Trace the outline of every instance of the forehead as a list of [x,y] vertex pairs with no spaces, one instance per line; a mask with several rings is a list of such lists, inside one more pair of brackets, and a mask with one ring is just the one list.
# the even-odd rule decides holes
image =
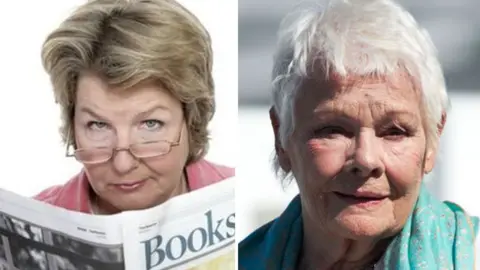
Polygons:
[[420,114],[421,95],[412,82],[410,77],[402,73],[385,76],[355,76],[341,77],[333,75],[327,79],[311,77],[303,81],[295,100],[295,112],[297,116],[304,117],[321,109],[330,109],[335,111],[342,110],[349,110],[358,111],[362,107],[367,107],[371,110],[373,109],[379,113],[383,112],[388,113],[395,110],[411,112],[413,114]]
[[77,84],[76,101],[76,107],[88,107],[102,110],[104,112],[114,111],[117,113],[126,113],[134,111],[143,111],[147,107],[156,105],[161,106],[167,109],[174,110],[181,106],[180,102],[168,91],[159,84],[152,82],[147,82],[141,83],[129,89],[122,89],[111,87],[101,77],[91,73],[85,73],[80,76]]

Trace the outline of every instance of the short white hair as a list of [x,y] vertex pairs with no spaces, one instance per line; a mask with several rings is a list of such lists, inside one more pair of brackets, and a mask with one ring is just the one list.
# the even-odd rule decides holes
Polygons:
[[[449,104],[443,72],[437,57],[437,51],[428,33],[420,27],[411,15],[394,1],[388,0],[332,0],[323,11],[318,7],[290,14],[283,21],[280,28],[272,75],[272,86],[274,109],[279,119],[279,137],[281,145],[285,147],[288,138],[294,130],[294,99],[302,79],[307,77],[314,61],[317,68],[319,63],[327,78],[330,70],[341,76],[354,75],[392,75],[396,72],[405,71],[413,79],[412,83],[421,89],[427,140],[429,146],[436,147],[439,139],[438,125],[442,120],[442,114],[448,110]],[[290,173],[281,171],[277,157],[273,160],[276,173],[283,173],[284,178]]]

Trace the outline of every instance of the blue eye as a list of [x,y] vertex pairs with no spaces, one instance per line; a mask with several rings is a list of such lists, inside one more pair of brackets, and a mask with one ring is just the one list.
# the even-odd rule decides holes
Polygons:
[[149,130],[157,130],[163,127],[164,126],[164,122],[157,120],[153,119],[149,119],[142,122],[143,127],[144,127]]
[[107,128],[107,123],[98,121],[90,121],[87,123],[87,127],[90,129],[95,130],[101,130]]

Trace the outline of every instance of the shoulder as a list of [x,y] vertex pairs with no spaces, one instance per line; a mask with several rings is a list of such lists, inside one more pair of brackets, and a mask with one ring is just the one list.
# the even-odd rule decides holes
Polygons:
[[227,166],[222,165],[203,159],[196,162],[197,169],[198,168],[203,169],[216,176],[223,179],[229,178],[234,176],[235,174],[235,169]]
[[450,201],[446,201],[442,202],[448,207],[448,209],[460,216],[455,218],[459,219],[457,218],[462,217],[466,222],[467,223],[466,227],[472,232],[474,240],[469,243],[473,242],[475,255],[474,253],[475,259],[476,261],[480,261],[480,235],[479,237],[480,218],[477,216],[472,216],[467,213],[462,207],[457,204]]
[[480,262],[480,237],[477,235],[475,243],[476,257],[476,261],[479,262]]
[[250,257],[254,256],[259,253],[264,247],[268,235],[273,223],[276,221],[274,219],[258,228],[250,234],[238,244],[239,254],[239,261],[245,261],[250,260]]
[[190,164],[186,168],[188,181],[191,188],[194,190],[235,176],[235,169],[230,167],[218,164],[208,161],[204,159],[199,160]]
[[474,245],[474,249],[476,253],[475,256],[477,262],[480,262],[480,240],[479,223],[480,221],[478,217],[473,217],[474,219],[474,234],[475,240]]
[[33,197],[34,199],[48,203],[53,204],[55,204],[56,199],[61,191],[63,187],[63,185],[56,185],[51,187],[50,187],[42,191],[38,194]]
[[273,223],[276,221],[274,220],[262,226],[254,231],[238,244],[238,262],[239,270],[254,269],[263,269],[264,265],[263,264],[265,260],[266,254],[266,244],[269,232]]
[[296,269],[297,261],[300,254],[301,247],[303,240],[303,224],[301,210],[301,203],[298,194],[290,203],[280,216],[272,221],[260,227],[238,244],[238,253],[239,269],[246,269],[250,270],[263,269]]
[[73,177],[63,185],[58,185],[50,187],[37,194],[33,198],[40,201],[56,206],[70,210],[88,213],[90,208],[88,199],[89,197],[89,184],[84,172],[82,171]]

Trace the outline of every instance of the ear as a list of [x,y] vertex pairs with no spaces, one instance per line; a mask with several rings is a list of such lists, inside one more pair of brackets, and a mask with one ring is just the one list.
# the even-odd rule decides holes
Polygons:
[[[438,145],[437,147],[428,149],[426,154],[425,161],[424,172],[428,174],[432,171],[435,164]],[[437,126],[437,130],[439,138],[442,134],[446,123],[446,119],[447,117],[445,111],[442,115],[441,121]]]
[[273,106],[272,106],[269,111],[271,123],[273,129],[275,140],[275,150],[278,157],[279,164],[282,169],[288,173],[291,169],[290,158],[289,160],[288,154],[282,146],[280,141],[279,132],[280,123],[277,115],[275,111]]

